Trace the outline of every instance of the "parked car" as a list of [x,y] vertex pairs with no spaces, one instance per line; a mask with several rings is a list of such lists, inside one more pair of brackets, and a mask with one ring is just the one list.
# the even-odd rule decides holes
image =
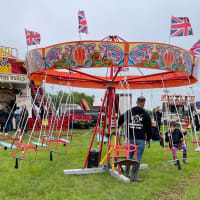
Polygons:
[[99,112],[100,111],[91,109],[89,110],[85,110],[85,114],[91,115],[92,125],[96,125],[98,119],[99,113]]
[[69,119],[69,123],[71,127],[73,124],[73,127],[78,128],[82,127],[89,128],[91,124],[92,120],[92,119],[91,115],[85,113],[83,110],[79,109],[74,109],[76,110],[68,110],[65,115],[65,119]]

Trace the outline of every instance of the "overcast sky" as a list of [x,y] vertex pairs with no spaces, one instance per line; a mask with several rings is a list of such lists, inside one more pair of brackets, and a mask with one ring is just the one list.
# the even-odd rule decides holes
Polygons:
[[[0,16],[1,17],[0,24],[1,28],[0,35],[0,45],[17,48],[19,52],[19,56],[22,60],[27,50],[25,36],[24,28],[41,33],[41,43],[39,47],[44,47],[58,43],[79,40],[78,27],[78,22],[77,13],[79,9],[84,10],[86,15],[89,33],[88,35],[81,34],[81,40],[100,40],[109,35],[117,35],[126,40],[132,42],[156,42],[169,43],[170,22],[171,16],[182,17],[189,17],[193,30],[194,35],[185,37],[175,37],[171,38],[171,44],[189,50],[192,46],[200,37],[200,1],[198,0],[125,0],[72,0],[36,0],[32,1],[28,0],[0,0],[1,9]],[[162,89],[153,89],[153,97],[150,98],[152,91],[146,89],[143,93],[149,100],[147,107],[154,107],[160,103],[157,99],[162,93]],[[80,91],[102,97],[105,91],[104,90],[78,89]],[[186,94],[186,87],[170,89],[171,93],[179,93]],[[199,82],[192,87],[199,101]],[[143,91],[132,91],[134,96],[133,100],[135,103],[135,99]],[[57,90],[55,86],[55,91]]]

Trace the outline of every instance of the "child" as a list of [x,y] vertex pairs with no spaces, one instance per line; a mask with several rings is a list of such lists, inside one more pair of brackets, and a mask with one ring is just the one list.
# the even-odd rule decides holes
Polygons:
[[164,147],[164,144],[163,139],[157,126],[156,121],[152,120],[152,140],[159,140],[160,142],[160,146]]
[[[183,162],[186,164],[188,164],[187,157],[187,150],[183,142],[182,141],[183,135],[187,135],[185,134],[188,132],[183,129],[181,130],[176,128],[176,123],[175,121],[171,121],[169,124],[169,129],[165,134],[165,141],[168,142],[169,142],[170,148],[174,148],[183,147]],[[175,155],[174,151],[172,151],[174,159],[175,159]]]

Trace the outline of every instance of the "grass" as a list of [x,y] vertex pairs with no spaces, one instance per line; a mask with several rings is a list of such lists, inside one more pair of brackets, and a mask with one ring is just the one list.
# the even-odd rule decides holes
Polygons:
[[[200,154],[194,151],[192,145],[191,138],[187,135],[188,155],[189,165],[181,164],[182,170],[178,170],[176,166],[171,163],[166,162],[166,159],[172,159],[171,151],[165,154],[163,148],[156,142],[151,142],[151,149],[145,148],[144,154],[142,162],[148,164],[149,168],[139,172],[139,176],[145,180],[140,183],[133,183],[127,184],[112,177],[108,173],[85,175],[63,175],[63,169],[77,169],[82,168],[85,160],[92,136],[92,132],[87,134],[88,129],[81,129],[79,130],[74,130],[73,137],[74,141],[68,145],[68,151],[67,155],[58,154],[54,153],[52,163],[49,159],[49,153],[44,148],[40,148],[38,154],[36,163],[25,161],[19,161],[19,169],[14,169],[15,161],[12,157],[14,150],[0,148],[0,200],[24,199],[29,200],[35,199],[56,200],[54,199],[63,200],[69,199],[72,200],[85,200],[94,199],[103,200],[107,199],[111,200],[118,199],[176,199],[191,200],[199,199],[200,193],[200,187],[198,183],[200,176]],[[28,152],[27,157],[34,157],[34,152]],[[178,151],[177,155],[182,158],[182,152]],[[62,145],[58,151],[63,151]]]

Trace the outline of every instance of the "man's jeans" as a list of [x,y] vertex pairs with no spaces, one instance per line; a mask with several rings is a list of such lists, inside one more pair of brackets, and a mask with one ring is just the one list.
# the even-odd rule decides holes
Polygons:
[[[137,145],[138,149],[137,150],[137,160],[140,164],[141,161],[145,146],[145,140],[139,139],[135,139],[135,143],[137,144],[134,144],[134,140],[132,139],[130,139],[130,144],[132,144]],[[129,155],[129,159],[133,159],[134,153],[135,152],[130,152]],[[132,147],[130,147],[130,149],[135,149]]]

